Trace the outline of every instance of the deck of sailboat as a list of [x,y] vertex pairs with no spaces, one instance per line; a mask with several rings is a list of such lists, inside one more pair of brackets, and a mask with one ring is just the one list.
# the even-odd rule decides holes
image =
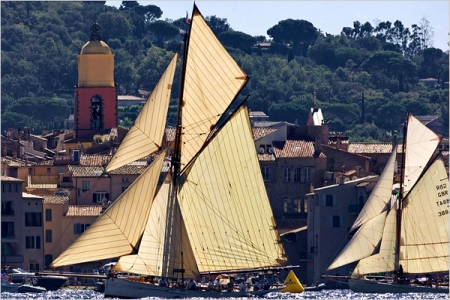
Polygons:
[[449,293],[449,286],[437,286],[435,285],[431,287],[415,284],[407,284],[386,282],[382,282],[378,280],[363,279],[349,278],[348,282],[350,289],[355,292],[368,293]]

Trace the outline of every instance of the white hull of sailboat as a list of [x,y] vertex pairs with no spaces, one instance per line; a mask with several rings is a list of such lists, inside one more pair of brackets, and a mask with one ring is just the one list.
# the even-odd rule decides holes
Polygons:
[[152,284],[133,281],[122,278],[111,278],[106,280],[105,285],[105,297],[124,298],[130,298],[132,299],[149,297],[168,298],[229,298],[259,296],[263,296],[271,292],[277,292],[281,290],[280,288],[265,290],[241,292],[221,292],[213,291],[191,290],[183,290],[167,287],[162,287]]
[[400,284],[379,282],[375,280],[359,279],[350,278],[348,281],[348,285],[353,292],[368,293],[431,293],[449,293],[448,287],[429,287],[417,285]]

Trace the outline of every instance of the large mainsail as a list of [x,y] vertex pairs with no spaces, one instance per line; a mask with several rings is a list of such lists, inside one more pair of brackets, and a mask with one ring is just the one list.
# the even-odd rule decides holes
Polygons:
[[413,116],[409,113],[407,123],[406,147],[405,158],[405,173],[403,183],[403,192],[402,199],[414,185],[424,170],[426,166],[437,147],[440,141],[440,137],[428,128]]
[[181,163],[182,170],[187,164],[203,145],[212,127],[235,98],[248,80],[247,76],[218,40],[194,4],[188,45],[186,67],[183,94],[182,132]]
[[155,192],[162,166],[166,153],[164,150],[157,158],[107,210],[72,244],[60,255],[52,262],[52,267],[64,266],[116,257],[132,253],[136,248],[144,230],[152,204],[152,196]]
[[284,254],[275,225],[271,208],[265,189],[253,140],[247,107],[242,105],[226,124],[221,128],[189,166],[182,175],[179,193],[179,200],[184,221],[198,267],[200,272],[279,266],[285,259]]
[[405,199],[402,214],[401,243],[400,246],[400,259],[399,263],[403,266],[405,272],[412,273],[421,273],[449,271],[449,210],[448,179],[446,170],[442,159],[438,158],[433,163],[412,189]]
[[130,129],[106,168],[106,172],[110,172],[126,164],[156,152],[162,145],[163,136],[165,128],[166,121],[172,86],[178,54],[176,52],[158,83],[141,110],[134,123]]

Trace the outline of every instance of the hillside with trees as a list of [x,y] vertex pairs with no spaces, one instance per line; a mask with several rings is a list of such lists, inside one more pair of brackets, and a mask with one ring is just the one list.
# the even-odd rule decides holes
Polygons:
[[[432,47],[432,25],[424,18],[407,29],[400,20],[386,20],[377,24],[354,22],[343,28],[340,35],[325,34],[307,20],[281,20],[267,29],[268,41],[262,36],[253,36],[233,30],[227,19],[216,16],[204,16],[212,29],[238,63],[251,78],[242,94],[250,94],[249,103],[250,110],[266,112],[271,121],[284,121],[300,124],[305,123],[315,95],[331,131],[350,136],[352,141],[382,141],[387,132],[393,132],[404,119],[407,112],[417,115],[440,115],[448,137],[449,117],[449,53]],[[73,109],[73,90],[78,80],[77,57],[82,47],[89,39],[91,25],[95,21],[100,24],[102,37],[115,55],[115,79],[119,95],[138,95],[143,91],[152,91],[173,54],[180,46],[183,32],[188,31],[188,25],[183,17],[177,20],[164,19],[164,13],[159,7],[152,5],[143,6],[134,1],[122,2],[120,8],[106,6],[104,1],[89,1],[29,2],[3,1],[1,5],[1,87],[2,130],[30,126],[33,133],[40,133],[43,127],[50,128],[54,122],[68,118]],[[168,124],[173,125],[178,91],[174,91]],[[134,108],[119,124],[129,126],[137,110]],[[433,86],[425,86],[419,79],[433,78],[437,80]],[[174,80],[179,80],[182,68],[178,67]]]

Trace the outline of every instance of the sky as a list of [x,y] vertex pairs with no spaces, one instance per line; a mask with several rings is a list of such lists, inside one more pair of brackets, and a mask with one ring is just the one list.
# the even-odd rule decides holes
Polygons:
[[[253,36],[265,35],[267,37],[267,30],[275,25],[280,21],[288,19],[301,19],[309,21],[318,29],[325,33],[339,35],[343,27],[353,27],[353,22],[357,20],[361,23],[370,22],[374,27],[381,21],[389,21],[393,23],[398,20],[402,22],[404,26],[410,29],[412,24],[420,24],[422,17],[429,21],[434,33],[433,42],[433,47],[439,48],[445,51],[449,49],[449,18],[450,14],[449,1],[364,1],[360,0],[348,1],[321,1],[317,0],[301,1],[215,1],[197,0],[195,3],[204,17],[215,15],[219,18],[226,19],[231,28],[236,31],[240,31]],[[137,1],[142,5],[156,5],[163,11],[162,20],[169,19],[175,20],[186,17],[186,12],[191,16],[194,1],[172,1]],[[107,1],[106,5],[119,7],[122,1]]]

